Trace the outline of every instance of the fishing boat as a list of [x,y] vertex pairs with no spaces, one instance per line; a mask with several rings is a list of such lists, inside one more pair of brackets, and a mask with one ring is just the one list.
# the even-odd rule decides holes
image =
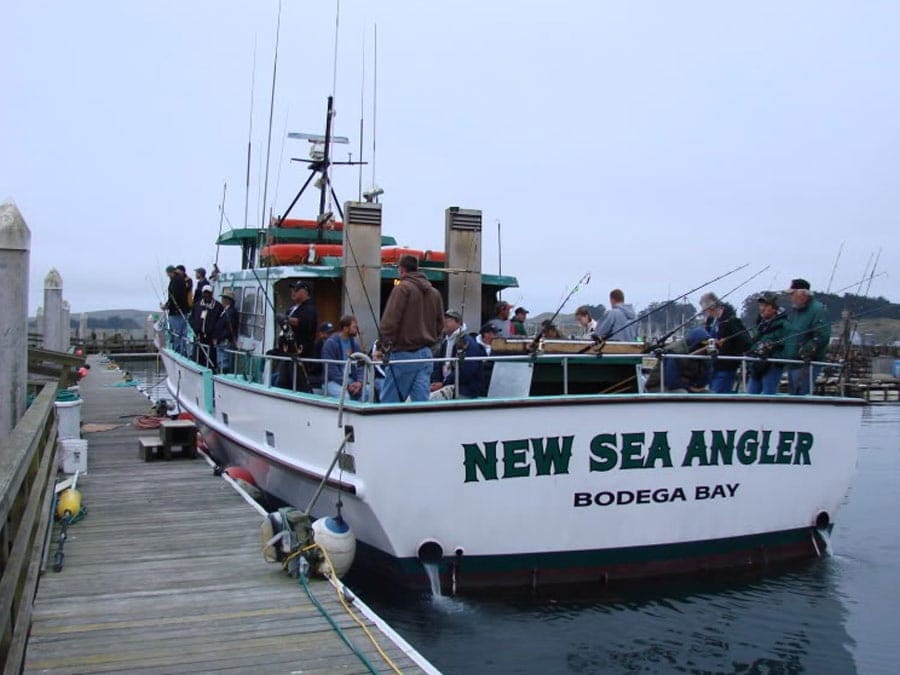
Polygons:
[[[776,562],[820,557],[854,472],[863,401],[836,396],[650,393],[644,390],[641,373],[644,348],[642,343],[528,339],[495,340],[489,395],[478,398],[395,403],[362,402],[270,386],[274,357],[265,355],[279,335],[274,316],[289,309],[289,284],[302,279],[312,287],[320,322],[351,313],[357,317],[363,342],[369,344],[378,336],[378,319],[398,275],[395,239],[382,233],[382,205],[373,200],[345,203],[336,218],[320,207],[318,219],[299,225],[277,217],[265,228],[231,230],[219,242],[242,247],[243,269],[220,274],[216,291],[231,289],[240,313],[240,333],[233,371],[218,374],[168,347],[164,331],[157,335],[170,393],[198,423],[205,446],[220,464],[244,468],[262,490],[317,517],[340,514],[359,540],[356,563],[412,588],[428,587],[423,562],[437,570],[442,588],[458,593],[510,587],[538,588],[557,583],[606,584],[619,580],[723,569],[763,568]],[[421,257],[421,270],[469,326],[479,326],[503,290],[518,286],[515,277],[486,273],[481,266],[481,211],[449,206],[443,215],[445,251]],[[325,127],[310,170],[327,176],[330,124]],[[371,380],[378,364],[357,354]]]

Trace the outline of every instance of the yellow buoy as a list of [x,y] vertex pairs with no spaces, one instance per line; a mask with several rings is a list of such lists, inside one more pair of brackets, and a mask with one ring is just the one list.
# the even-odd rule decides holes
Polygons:
[[66,517],[73,517],[79,514],[81,510],[82,498],[81,494],[77,489],[67,488],[60,493],[57,500],[56,514],[58,519],[62,519]]

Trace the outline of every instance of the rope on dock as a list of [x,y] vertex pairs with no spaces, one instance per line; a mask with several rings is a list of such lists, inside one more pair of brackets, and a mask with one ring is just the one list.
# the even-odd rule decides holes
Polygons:
[[[347,613],[362,629],[386,664],[398,675],[402,675],[402,672],[382,648],[364,622],[360,620],[347,602],[342,591],[342,585],[339,581],[335,583],[334,569],[328,554],[324,547],[318,544],[314,543],[302,549],[296,554],[301,554],[316,547],[323,555],[331,572],[326,577],[337,593],[338,598]],[[309,598],[329,622],[341,638],[360,659],[372,673],[379,673],[363,654],[356,648],[339,627],[325,609],[312,594],[308,586],[305,573],[299,572],[298,577]]]

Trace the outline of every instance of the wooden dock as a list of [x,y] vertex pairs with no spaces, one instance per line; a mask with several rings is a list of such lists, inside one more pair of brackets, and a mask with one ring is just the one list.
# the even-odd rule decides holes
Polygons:
[[[138,458],[138,438],[142,433],[131,424],[133,416],[149,413],[150,404],[135,388],[114,387],[123,374],[105,369],[94,357],[91,373],[82,384],[82,420],[87,423],[124,425],[111,430],[87,433],[89,473],[77,481],[88,511],[84,519],[70,526],[62,572],[54,573],[51,566],[40,580],[24,667],[25,673],[122,671],[148,673],[256,671],[298,673],[438,672],[358,600],[353,603],[353,612],[397,668],[393,668],[342,604],[332,584],[321,580],[309,581],[313,594],[363,658],[351,650],[307,596],[304,588],[275,565],[265,563],[260,550],[259,514],[201,459],[144,462]],[[56,553],[57,525],[50,554]]]

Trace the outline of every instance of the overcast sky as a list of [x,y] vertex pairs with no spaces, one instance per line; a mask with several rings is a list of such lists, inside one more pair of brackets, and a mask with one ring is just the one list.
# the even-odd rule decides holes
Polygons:
[[[436,2],[342,0],[338,49],[336,133],[349,136],[357,158],[365,41],[365,158],[371,162],[373,25],[378,29],[377,183],[384,188],[384,232],[415,248],[443,248],[443,210],[451,205],[484,210],[484,270],[497,271],[497,222],[501,221],[503,272],[517,275],[521,286],[504,297],[535,312],[553,310],[585,270],[593,279],[569,304],[606,303],[609,289],[619,286],[637,307],[681,293],[744,262],[751,267],[711,287],[723,294],[767,264],[772,268],[732,297],[767,288],[785,288],[792,277],[805,276],[817,290],[826,288],[841,241],[846,243],[831,290],[857,282],[873,253],[883,250],[871,292],[900,302],[898,220],[900,200],[900,2],[558,2],[465,0]],[[229,185],[225,213],[233,226],[242,226],[253,53],[257,48],[250,220],[259,224],[263,210],[259,195],[268,118],[277,2],[5,0],[0,48],[0,200],[14,199],[32,231],[30,311],[42,303],[43,279],[52,266],[60,271],[73,312],[112,308],[153,308],[158,302],[166,263],[208,267],[213,263],[223,181]],[[290,156],[307,156],[305,143],[283,140],[285,130],[322,132],[326,96],[332,92],[335,1],[284,0],[268,200],[277,213],[284,209],[307,174]],[[335,178],[341,201],[357,198],[357,172],[346,169]],[[219,255],[222,269],[239,267],[238,250],[224,246]],[[303,200],[293,215],[313,216],[316,201]]]

